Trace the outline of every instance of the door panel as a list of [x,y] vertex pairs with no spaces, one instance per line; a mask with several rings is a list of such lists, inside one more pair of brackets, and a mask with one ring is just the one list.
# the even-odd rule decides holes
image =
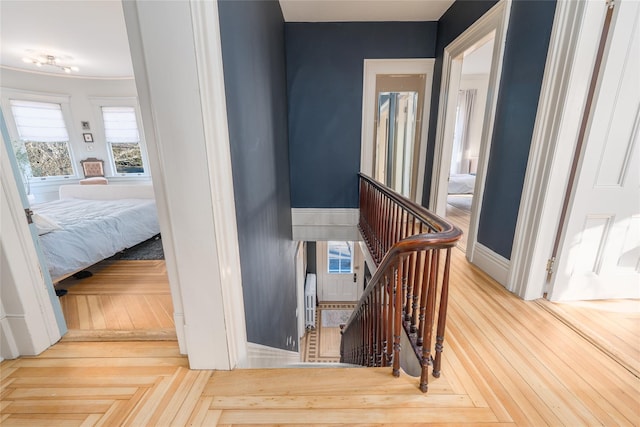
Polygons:
[[[335,301],[356,301],[359,295],[357,280],[354,280],[359,262],[356,247],[353,242],[317,242],[317,255],[318,298],[320,302]],[[350,252],[350,258],[347,263],[346,256]],[[348,244],[346,245],[331,245],[332,243],[339,244]],[[343,264],[337,262],[339,257]],[[348,249],[344,246],[348,245]]]
[[623,298],[640,298],[640,277],[639,273],[640,253],[640,161],[638,147],[638,136],[640,124],[640,86],[637,79],[640,74],[640,45],[638,32],[640,3],[633,1],[622,1],[613,17],[612,30],[597,93],[595,97],[583,155],[559,253],[558,268],[550,296],[552,300]]

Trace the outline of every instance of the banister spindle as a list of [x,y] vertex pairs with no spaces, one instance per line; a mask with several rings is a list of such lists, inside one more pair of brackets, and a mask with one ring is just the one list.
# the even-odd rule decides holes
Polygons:
[[[420,387],[425,392],[428,387],[428,365],[433,362],[433,376],[439,377],[446,321],[451,256],[450,250],[461,235],[460,230],[425,209],[370,178],[360,175],[360,215],[358,227],[377,267],[366,288],[350,320],[342,331],[341,361],[370,366],[392,366],[392,374],[398,377],[400,370],[401,339],[402,327],[408,335],[409,343],[421,362],[422,367]],[[441,248],[447,250],[442,281],[438,280]],[[434,335],[436,309],[438,313],[437,327]]]

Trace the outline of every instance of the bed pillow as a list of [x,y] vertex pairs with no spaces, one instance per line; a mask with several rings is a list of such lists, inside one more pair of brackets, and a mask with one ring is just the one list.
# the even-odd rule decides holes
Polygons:
[[32,216],[33,223],[35,224],[38,231],[38,235],[43,235],[53,231],[63,229],[60,225],[51,218],[41,214],[35,213]]

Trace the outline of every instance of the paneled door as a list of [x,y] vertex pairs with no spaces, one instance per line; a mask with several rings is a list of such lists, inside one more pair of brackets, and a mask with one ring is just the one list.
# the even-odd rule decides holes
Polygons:
[[639,1],[624,0],[616,3],[609,40],[585,138],[585,146],[565,224],[565,231],[558,256],[557,269],[550,294],[550,300],[572,300],[622,298],[640,298],[640,153],[638,147],[640,120],[640,66]]
[[353,242],[341,241],[330,241],[326,242],[317,242],[317,256],[318,298],[321,302],[330,301],[356,301],[358,298],[357,269],[358,262],[356,253],[357,249]]

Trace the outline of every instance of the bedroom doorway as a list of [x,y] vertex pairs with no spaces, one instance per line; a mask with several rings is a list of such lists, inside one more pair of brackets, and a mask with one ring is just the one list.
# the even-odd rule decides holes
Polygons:
[[481,44],[465,51],[461,58],[453,59],[460,62],[460,71],[455,108],[455,115],[452,138],[444,142],[451,145],[451,156],[447,189],[445,218],[460,228],[464,233],[457,246],[466,253],[467,247],[467,240],[472,213],[477,171],[486,106],[489,77],[494,41],[495,37],[492,36]]
[[510,2],[498,2],[495,6],[444,48],[442,77],[439,102],[429,208],[441,217],[445,217],[462,229],[465,234],[460,244],[469,261],[485,269],[489,268],[476,254],[484,248],[477,241],[477,233],[493,129],[510,7]]

